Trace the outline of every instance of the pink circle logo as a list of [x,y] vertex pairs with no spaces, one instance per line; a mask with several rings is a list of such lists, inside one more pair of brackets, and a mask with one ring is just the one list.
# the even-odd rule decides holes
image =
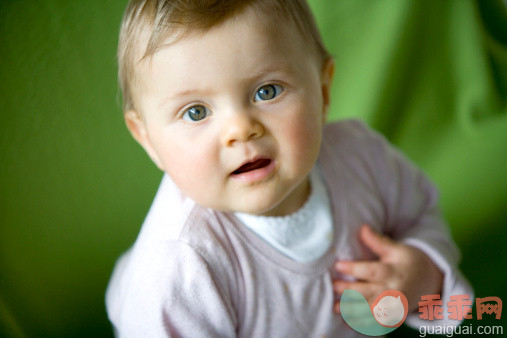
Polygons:
[[385,327],[399,327],[405,320],[408,313],[408,302],[406,296],[398,290],[388,290],[383,292],[376,298],[371,307],[371,311],[376,321],[381,325]]

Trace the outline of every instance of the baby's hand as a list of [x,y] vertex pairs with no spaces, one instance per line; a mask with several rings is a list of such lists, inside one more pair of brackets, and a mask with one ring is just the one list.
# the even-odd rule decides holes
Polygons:
[[[338,261],[335,267],[337,271],[343,274],[355,277],[356,281],[335,280],[333,283],[334,291],[340,294],[346,289],[352,289],[361,293],[366,299],[370,305],[381,292],[390,289],[395,289],[406,295],[409,306],[409,312],[417,309],[421,295],[437,294],[441,291],[443,280],[443,274],[421,250],[395,241],[386,236],[375,233],[370,227],[365,225],[360,229],[360,237],[363,243],[379,257],[377,261]],[[334,311],[339,314],[339,302],[335,302]]]

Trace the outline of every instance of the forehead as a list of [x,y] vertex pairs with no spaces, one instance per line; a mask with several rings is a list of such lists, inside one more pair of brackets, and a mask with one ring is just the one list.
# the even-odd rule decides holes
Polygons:
[[215,26],[204,32],[190,31],[179,39],[175,31],[165,39],[159,50],[139,64],[140,75],[147,81],[146,76],[150,77],[160,72],[162,68],[166,70],[186,70],[205,69],[214,68],[218,70],[226,68],[242,67],[246,72],[250,66],[256,67],[255,63],[247,62],[251,60],[262,60],[266,63],[291,65],[295,66],[310,59],[314,60],[318,59],[305,42],[303,37],[295,26],[284,20],[277,21],[273,18],[264,14],[249,8],[219,25]]

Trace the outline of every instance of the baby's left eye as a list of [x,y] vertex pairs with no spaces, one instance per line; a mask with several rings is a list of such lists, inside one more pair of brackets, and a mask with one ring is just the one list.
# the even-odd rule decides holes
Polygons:
[[271,84],[262,87],[258,89],[255,95],[254,100],[255,101],[263,101],[270,100],[274,98],[280,94],[283,90],[283,88],[277,85]]

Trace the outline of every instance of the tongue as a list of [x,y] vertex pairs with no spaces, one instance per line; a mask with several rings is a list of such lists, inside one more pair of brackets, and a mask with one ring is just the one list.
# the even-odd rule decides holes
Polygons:
[[269,164],[271,160],[267,159],[261,159],[253,162],[250,162],[245,164],[232,173],[235,174],[239,174],[257,169],[265,167]]

